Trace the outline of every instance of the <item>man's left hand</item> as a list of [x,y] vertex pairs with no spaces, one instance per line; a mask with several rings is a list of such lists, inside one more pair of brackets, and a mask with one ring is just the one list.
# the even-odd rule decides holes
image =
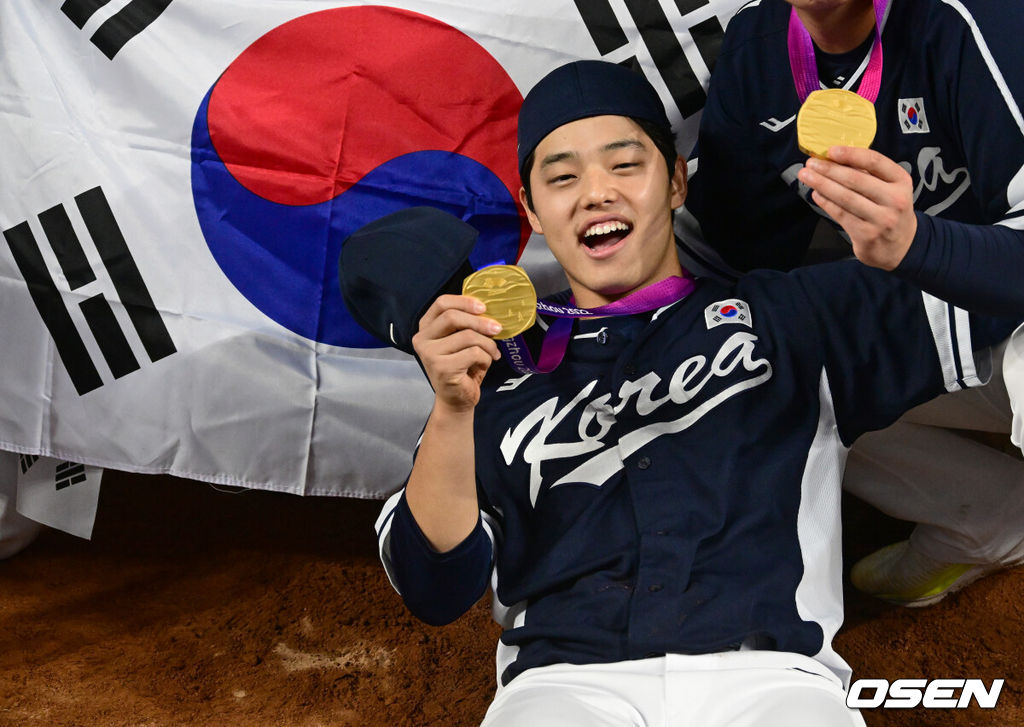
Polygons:
[[850,237],[856,257],[867,265],[892,271],[902,260],[916,235],[917,221],[913,205],[912,178],[900,165],[878,152],[856,147],[836,146],[829,149],[829,160],[810,158],[797,177],[812,190],[812,199],[844,229]]

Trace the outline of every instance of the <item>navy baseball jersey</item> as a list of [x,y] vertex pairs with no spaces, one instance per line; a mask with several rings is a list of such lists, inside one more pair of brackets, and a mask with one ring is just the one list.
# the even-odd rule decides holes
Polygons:
[[939,394],[982,382],[987,376],[971,352],[1007,336],[1013,323],[970,316],[889,275],[848,261],[782,273],[763,270],[727,286],[703,278],[689,297],[652,314],[578,321],[564,362],[551,374],[519,376],[500,363],[488,370],[475,416],[475,456],[481,519],[474,533],[449,553],[435,553],[419,530],[400,491],[387,502],[377,523],[381,557],[392,582],[414,614],[433,624],[456,619],[492,585],[496,618],[504,629],[498,651],[498,674],[504,684],[527,668],[556,663],[613,662],[667,653],[706,653],[747,647],[795,652],[815,657],[845,680],[850,670],[830,646],[841,620],[840,484],[847,448],[860,433],[888,425],[909,408]]
[[[884,60],[880,90],[875,105],[879,129],[872,147],[900,164],[911,174],[919,228],[912,255],[923,255],[925,247],[940,246],[933,270],[918,269],[917,283],[939,297],[961,305],[985,284],[988,294],[972,300],[994,313],[1011,308],[1015,314],[1024,314],[1024,162],[1024,122],[1017,100],[1024,97],[1024,51],[1019,41],[1024,34],[1024,10],[1018,4],[959,0],[891,0],[882,29]],[[789,63],[786,34],[791,8],[784,0],[761,0],[745,6],[731,19],[712,78],[695,151],[697,162],[686,205],[700,225],[704,241],[737,271],[758,268],[790,269],[802,264],[818,220],[828,216],[810,200],[810,190],[795,178],[808,157],[797,148],[795,118],[800,105]],[[821,86],[856,90],[867,64],[873,34],[861,47],[841,56],[817,55]],[[699,241],[688,240],[697,259],[707,259]],[[1004,273],[987,281],[983,277],[993,266]],[[916,256],[907,265],[921,264]]]

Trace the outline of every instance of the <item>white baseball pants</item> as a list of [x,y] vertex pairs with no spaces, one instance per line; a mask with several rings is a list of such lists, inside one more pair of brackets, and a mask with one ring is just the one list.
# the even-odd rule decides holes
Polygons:
[[960,563],[994,563],[1024,557],[1024,460],[979,442],[957,429],[1008,434],[1015,429],[1019,444],[1024,405],[1024,327],[1020,328],[1012,340],[992,349],[993,375],[987,386],[944,395],[912,410],[888,429],[862,435],[850,451],[842,488],[891,516],[917,523],[910,540],[920,552],[940,561]]
[[1012,392],[1009,397],[1012,410],[1012,417],[1011,438],[1013,443],[1024,451],[1024,325],[1022,325],[1012,335],[1005,349],[1003,360],[1003,373],[1004,383],[1008,391]]
[[676,655],[607,664],[577,665],[559,664],[527,670],[498,692],[480,727],[865,727],[860,713],[845,706],[846,693],[839,678],[814,659],[798,654],[762,651],[739,651],[693,656]]

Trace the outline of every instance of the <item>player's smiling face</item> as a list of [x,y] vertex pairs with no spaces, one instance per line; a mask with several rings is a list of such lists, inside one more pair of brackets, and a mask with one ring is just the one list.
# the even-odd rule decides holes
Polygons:
[[530,176],[533,210],[526,205],[524,192],[520,192],[533,230],[545,236],[548,246],[565,271],[579,307],[593,307],[613,301],[637,289],[681,273],[674,241],[671,211],[683,204],[686,186],[684,161],[679,160],[670,179],[663,156],[638,124],[623,116],[598,116],[570,122],[549,133],[536,147]]

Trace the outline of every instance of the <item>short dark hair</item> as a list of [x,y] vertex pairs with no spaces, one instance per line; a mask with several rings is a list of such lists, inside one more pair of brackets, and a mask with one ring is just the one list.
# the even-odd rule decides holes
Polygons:
[[[665,159],[669,178],[674,174],[677,155],[675,143],[675,136],[670,128],[647,120],[628,117],[642,129]],[[529,209],[533,212],[533,203],[530,176],[535,159],[535,149],[525,158],[521,179]]]

